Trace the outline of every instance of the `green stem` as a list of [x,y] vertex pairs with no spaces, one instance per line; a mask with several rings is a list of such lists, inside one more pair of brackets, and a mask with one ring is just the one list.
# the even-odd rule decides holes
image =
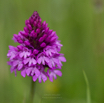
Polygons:
[[83,73],[87,87],[87,103],[91,103],[90,90],[89,86],[89,82],[86,74],[84,70],[83,69]]
[[31,102],[29,103],[33,103],[34,97],[34,93],[35,85],[35,81],[34,83],[32,79],[31,83],[31,87],[30,96],[30,100]]

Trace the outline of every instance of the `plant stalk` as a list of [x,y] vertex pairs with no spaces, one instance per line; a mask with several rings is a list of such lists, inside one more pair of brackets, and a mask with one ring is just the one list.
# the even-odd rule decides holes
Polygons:
[[35,83],[32,79],[31,83],[31,87],[30,94],[30,100],[31,102],[29,103],[33,103],[34,97],[35,84]]

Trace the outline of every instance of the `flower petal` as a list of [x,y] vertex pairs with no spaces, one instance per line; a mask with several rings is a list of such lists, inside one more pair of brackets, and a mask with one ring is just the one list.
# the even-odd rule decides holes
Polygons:
[[18,65],[18,70],[21,70],[23,66],[23,64],[21,63],[19,64]]
[[33,68],[31,67],[26,70],[26,74],[29,76]]
[[47,79],[47,78],[42,72],[41,76],[43,80],[44,83]]
[[41,74],[38,78],[39,82],[40,84],[41,82]]
[[37,76],[33,76],[33,81],[35,82],[37,80]]
[[26,75],[26,70],[25,69],[21,71],[21,74],[24,78]]
[[58,70],[54,70],[54,73],[58,75],[58,76],[62,76],[62,72]]
[[65,57],[61,57],[63,56],[59,57],[60,61],[66,62],[66,61]]

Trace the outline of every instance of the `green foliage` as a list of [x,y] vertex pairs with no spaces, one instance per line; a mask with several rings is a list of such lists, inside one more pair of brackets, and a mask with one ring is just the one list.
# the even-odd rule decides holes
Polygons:
[[46,0],[0,0],[0,103],[25,103],[29,98],[30,86],[31,78],[28,77],[24,78],[21,76],[20,72],[17,73],[17,77],[15,77],[14,73],[10,74],[10,66],[6,65],[8,60],[6,55],[8,51],[8,45],[12,45],[16,46],[17,44],[12,41],[13,34],[17,34],[21,29],[22,31],[25,24],[25,20],[29,18],[32,14],[34,10],[37,10],[43,21],[46,21],[51,29],[53,29],[57,34],[63,45],[61,52],[64,53],[67,60],[67,62],[63,63],[62,72],[64,74],[52,83],[50,81],[46,81],[46,83],[36,83],[35,95],[34,99],[34,103],[58,103],[56,102],[63,103],[86,103],[86,84],[85,79],[83,75],[83,69],[86,74],[89,81],[90,90],[91,96],[91,103],[104,103],[104,98],[103,100],[104,92],[104,37],[104,9],[102,0]]

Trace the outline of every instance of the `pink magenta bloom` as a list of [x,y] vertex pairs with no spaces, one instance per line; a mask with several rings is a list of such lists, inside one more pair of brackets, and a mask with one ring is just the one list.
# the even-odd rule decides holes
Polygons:
[[[57,76],[55,75],[62,76],[62,74],[60,70],[57,69],[61,69],[62,63],[60,62],[66,62],[66,60],[63,54],[59,53],[61,49],[62,43],[61,45],[59,39],[58,41],[58,36],[55,34],[57,33],[52,30],[49,30],[49,28],[45,21],[43,23],[37,11],[34,11],[33,15],[27,20],[25,22],[26,27],[24,27],[24,30],[19,32],[17,36],[17,34],[14,34],[13,39],[14,41],[19,43],[20,45],[16,46],[18,47],[10,46],[9,45],[9,50],[7,55],[10,60],[8,61],[8,65],[12,66],[11,67],[11,72],[15,71],[15,75],[16,75],[16,71],[21,71],[21,74],[24,78],[27,74],[27,76],[32,76],[34,83],[38,78],[40,84],[43,79],[43,81],[44,83],[47,79],[48,76],[49,80],[53,82],[53,78],[56,79],[57,79]],[[48,68],[48,70],[47,71],[44,69]]]

